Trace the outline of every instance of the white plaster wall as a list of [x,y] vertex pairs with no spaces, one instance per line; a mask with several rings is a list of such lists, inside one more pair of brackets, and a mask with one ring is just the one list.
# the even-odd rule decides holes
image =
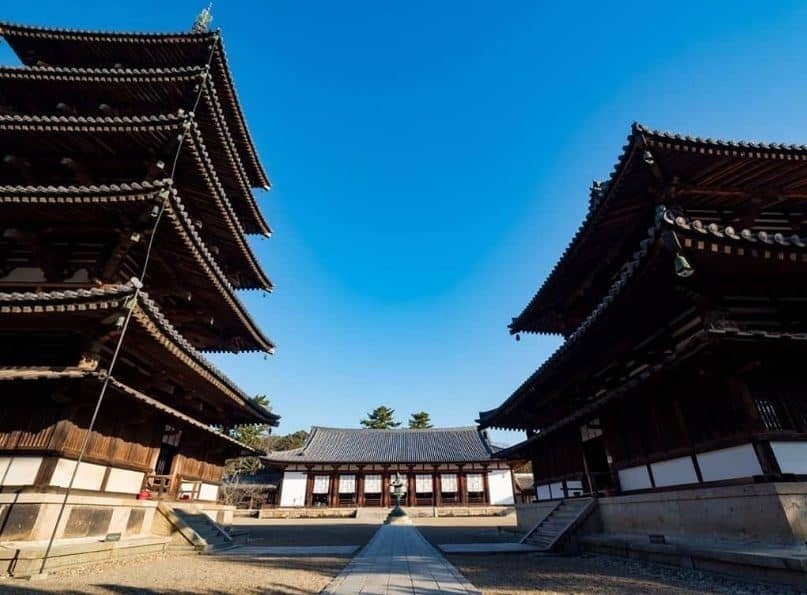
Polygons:
[[215,502],[218,498],[219,486],[212,484],[206,484],[206,483],[201,486],[199,493],[198,499],[205,501],[211,501]]
[[536,495],[538,500],[548,500],[552,498],[550,494],[548,485],[541,485],[537,487]]
[[807,442],[771,442],[771,446],[780,468],[783,473],[807,474]]
[[[100,490],[106,470],[106,466],[82,462],[78,470],[73,485],[74,489]],[[77,461],[66,459],[59,459],[50,482],[50,486],[64,487],[68,487],[70,479]]]
[[618,471],[621,490],[626,491],[651,488],[652,486],[646,466],[642,465],[635,467],[627,468]]
[[566,497],[563,490],[563,486],[562,482],[557,482],[549,485],[550,490],[552,499],[556,499]]
[[144,473],[142,472],[116,468],[111,468],[109,474],[106,486],[105,491],[119,493],[139,493],[143,483]]
[[301,507],[305,505],[307,473],[286,471],[283,475],[280,506],[283,507]]
[[567,481],[566,484],[567,492],[569,496],[578,496],[582,495],[583,488],[581,481]]
[[651,467],[656,487],[662,487],[695,483],[699,483],[692,459],[688,456],[659,462],[651,464]]
[[490,504],[497,505],[510,505],[514,504],[514,500],[511,470],[491,470],[488,474],[488,483]]
[[11,486],[17,486],[32,485],[34,482],[42,461],[42,457],[36,457],[17,456],[13,457],[0,457],[0,485]]
[[752,444],[747,444],[698,454],[697,458],[704,482],[747,477],[763,473]]

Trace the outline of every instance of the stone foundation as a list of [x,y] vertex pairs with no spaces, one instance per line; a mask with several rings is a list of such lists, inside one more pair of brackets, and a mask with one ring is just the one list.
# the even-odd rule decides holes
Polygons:
[[[149,535],[157,502],[137,500],[133,497],[123,498],[116,497],[71,495],[56,531],[56,539],[71,539],[89,537],[103,537],[110,533],[120,533],[122,537],[140,537]],[[20,494],[0,493],[0,542],[46,541],[50,538],[64,498],[62,494],[24,493]]]
[[621,557],[709,572],[737,576],[749,581],[782,584],[800,588],[807,584],[807,558],[800,547],[781,547],[746,545],[737,546],[730,543],[716,544],[706,546],[695,543],[679,543],[651,544],[646,536],[644,541],[634,538],[606,535],[593,535],[581,538],[580,547],[587,552]]
[[755,541],[769,544],[802,545],[807,541],[807,482],[769,483],[665,491],[633,495],[599,498],[594,520],[588,526],[587,533],[648,535],[659,534],[669,537],[710,541]]
[[[69,567],[165,551],[169,544],[167,539],[158,537],[138,537],[117,542],[106,542],[96,539],[90,540],[86,539],[64,540],[55,544],[51,550],[44,569],[46,572]],[[46,547],[46,543],[26,543],[13,547],[5,546],[0,549],[0,576],[24,577],[39,573],[42,568],[42,561]]]
[[548,516],[555,508],[560,501],[537,502],[520,504],[514,505],[517,517],[517,528],[519,532],[527,533]]
[[[371,507],[360,509],[355,508],[299,507],[281,507],[279,508],[264,508],[259,511],[259,518],[266,519],[273,518],[284,519],[307,518],[353,518],[363,516],[368,519],[384,519],[391,508],[381,507]],[[454,507],[403,507],[409,516],[414,518],[435,517],[469,517],[492,516],[503,516],[514,513],[514,506],[458,506]],[[360,512],[367,513],[361,516]]]

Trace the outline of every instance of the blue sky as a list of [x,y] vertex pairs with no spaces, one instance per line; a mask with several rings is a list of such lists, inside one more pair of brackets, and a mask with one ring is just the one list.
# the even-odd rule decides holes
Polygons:
[[[590,181],[608,177],[634,119],[653,127],[705,136],[807,143],[804,27],[807,23],[807,6],[796,2],[558,3],[532,2],[300,2],[296,0],[239,2],[216,2],[213,25],[221,28],[241,100],[256,143],[275,187],[257,197],[276,234],[251,242],[277,288],[273,294],[243,293],[242,297],[261,326],[278,345],[276,356],[228,355],[214,360],[250,393],[266,393],[283,418],[279,433],[289,432],[312,425],[353,426],[375,405],[388,404],[405,420],[412,411],[427,410],[437,425],[466,425],[508,396],[559,344],[558,338],[529,336],[516,343],[505,328],[549,272],[583,218]],[[146,1],[126,3],[63,1],[4,2],[1,19],[25,23],[83,28],[154,31],[188,29],[203,1]],[[503,444],[521,439],[517,433],[496,433]],[[0,62],[15,63],[6,46],[2,46]]]

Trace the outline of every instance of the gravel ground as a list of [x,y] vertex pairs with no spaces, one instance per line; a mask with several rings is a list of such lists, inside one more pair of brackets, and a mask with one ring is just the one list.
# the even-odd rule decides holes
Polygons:
[[532,555],[528,557],[509,555],[468,556],[451,555],[447,558],[472,583],[487,595],[570,593],[627,594],[653,593],[671,595],[702,593],[761,594],[797,593],[796,591],[769,585],[757,585],[715,575],[638,561],[602,556],[565,557]]
[[[348,561],[347,557],[222,558],[173,553],[132,558],[64,571],[40,582],[0,579],[0,593],[38,593],[55,592],[75,595],[79,593],[137,595],[196,593],[212,595],[231,593],[247,594],[272,593],[295,595],[320,592]],[[637,561],[603,556],[583,556],[579,557],[504,555],[463,556],[451,554],[448,558],[469,581],[489,595],[559,593],[654,594],[730,593],[764,595],[796,592],[772,586],[757,585],[709,574]],[[365,545],[379,526],[348,520],[273,520],[237,519],[238,528],[251,532],[250,545],[304,546],[313,545]],[[509,531],[514,522],[506,518],[442,518],[414,520],[418,528],[432,544],[513,541],[518,537]]]
[[307,593],[318,593],[338,574],[350,558],[343,557],[273,558],[220,559],[213,556],[163,554],[137,557],[55,573],[45,580],[35,582],[12,579],[0,580],[0,593],[28,594],[54,592],[70,595],[81,594],[114,594],[137,595],[198,593],[208,595],[216,595],[228,593],[249,594],[267,593],[297,595]]

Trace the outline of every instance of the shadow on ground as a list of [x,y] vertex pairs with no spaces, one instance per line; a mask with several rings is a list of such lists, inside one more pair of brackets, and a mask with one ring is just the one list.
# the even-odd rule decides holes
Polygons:
[[75,570],[62,574],[56,573],[41,582],[32,582],[21,579],[0,580],[0,593],[28,594],[59,593],[70,595],[104,594],[173,595],[196,593],[208,595],[275,593],[283,595],[299,595],[305,593],[319,593],[342,569],[350,558],[320,557],[293,558],[285,557],[246,557],[235,560],[210,556],[185,555],[126,560],[123,564],[100,566],[86,572]]
[[477,543],[517,543],[521,537],[521,533],[516,533],[514,528],[506,525],[502,526],[483,526],[475,525],[465,520],[466,524],[462,524],[456,522],[451,526],[435,524],[416,523],[417,528],[426,539],[434,546],[442,544]]
[[448,555],[448,560],[472,583],[487,595],[508,595],[518,593],[548,593],[642,594],[687,595],[700,593],[765,594],[792,594],[798,591],[785,587],[757,584],[718,575],[626,559],[603,556],[550,556],[539,554],[509,554],[505,555]]
[[247,531],[249,535],[248,545],[287,546],[316,546],[353,545],[364,546],[378,529],[378,524],[347,523],[336,520],[332,523],[324,523],[314,524],[302,522],[277,522],[255,521],[250,524],[249,519],[241,519],[236,527],[240,531]]

